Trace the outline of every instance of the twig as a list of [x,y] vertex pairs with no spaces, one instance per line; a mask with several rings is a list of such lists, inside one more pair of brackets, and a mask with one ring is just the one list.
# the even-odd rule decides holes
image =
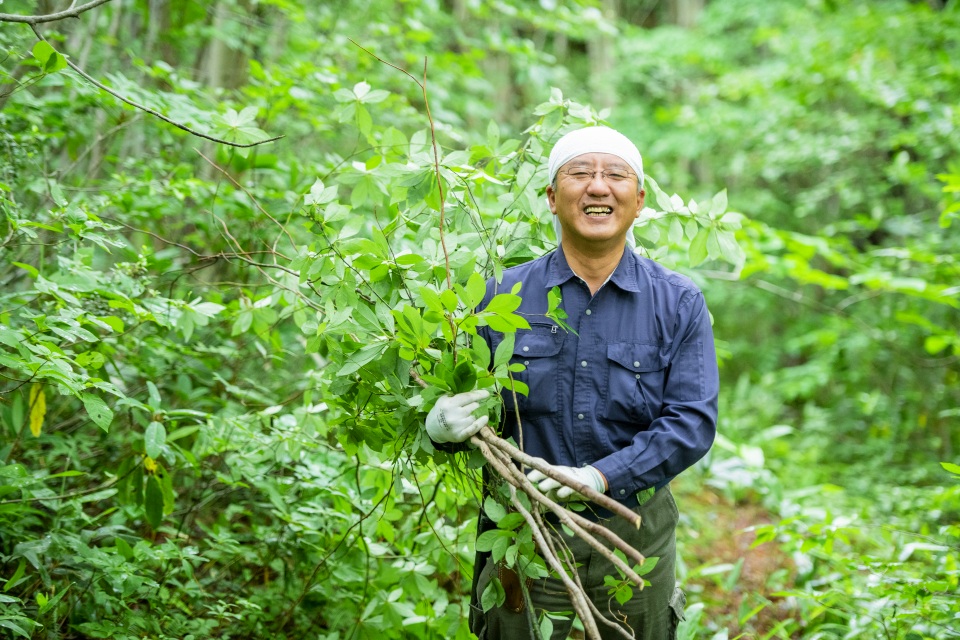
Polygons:
[[439,214],[440,214],[439,229],[440,239],[445,259],[446,275],[448,288],[452,288],[449,256],[445,240],[445,195],[440,171],[439,156],[436,137],[435,124],[430,111],[428,95],[426,86],[427,80],[427,57],[424,57],[423,83],[420,85],[430,126],[436,178],[440,197]]
[[291,603],[282,616],[280,624],[276,627],[277,631],[282,630],[287,624],[294,611],[301,603],[309,591],[320,570],[328,561],[340,548],[354,529],[360,526],[362,531],[362,525],[381,505],[385,503],[390,496],[388,491],[373,507],[370,511],[362,515],[357,521],[348,527],[339,541],[319,562],[314,568],[310,576],[306,582],[299,596],[295,601]]
[[82,13],[111,1],[112,0],[93,0],[86,4],[56,13],[34,16],[30,16],[11,14],[0,14],[0,22],[23,23],[33,25],[50,22],[57,21],[68,18],[77,17]]
[[139,467],[141,463],[139,463],[122,476],[117,477],[96,487],[76,491],[54,496],[37,496],[29,498],[22,498],[0,501],[0,505],[4,505],[18,503],[61,500],[69,498],[92,494],[111,487],[124,479]]
[[205,156],[199,149],[194,148],[194,151],[204,159],[208,164],[221,173],[235,186],[243,191],[251,200],[260,212],[266,216],[279,227],[289,240],[294,250],[298,250],[296,243],[291,234],[269,213],[262,207],[254,195],[244,187],[232,176],[228,172]]
[[[252,143],[243,144],[232,142],[197,131],[162,114],[152,109],[123,96],[95,79],[85,72],[68,58],[64,56],[65,63],[79,75],[95,86],[130,106],[150,114],[171,125],[195,136],[218,143],[239,148],[249,148],[281,139],[283,135],[270,138]],[[48,42],[37,29],[34,23],[29,25],[39,40]]]
[[414,81],[421,90],[425,105],[431,133],[435,172],[440,196],[440,204],[439,208],[440,218],[439,230],[441,245],[444,254],[446,271],[446,277],[448,289],[452,289],[452,281],[449,254],[446,246],[444,225],[445,221],[445,198],[440,171],[439,154],[436,139],[435,124],[430,111],[426,83],[427,59],[424,60],[423,82],[422,82],[406,70],[381,58],[356,42],[348,37],[351,43],[381,63],[399,71]]

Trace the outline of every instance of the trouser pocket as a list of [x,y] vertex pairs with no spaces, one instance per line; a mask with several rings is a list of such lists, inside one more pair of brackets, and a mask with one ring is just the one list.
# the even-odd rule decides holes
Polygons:
[[681,588],[677,587],[674,592],[669,602],[669,606],[671,610],[672,622],[671,630],[669,636],[670,640],[676,640],[677,636],[677,630],[680,622],[686,619],[684,615],[686,600],[686,596],[684,592]]

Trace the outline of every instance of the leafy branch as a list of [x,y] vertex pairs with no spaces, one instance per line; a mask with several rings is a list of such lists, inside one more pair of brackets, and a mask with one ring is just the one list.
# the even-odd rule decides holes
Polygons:
[[[213,136],[196,130],[180,122],[174,120],[153,109],[124,96],[100,82],[88,74],[68,58],[52,49],[48,58],[42,62],[45,68],[51,65],[51,59],[55,69],[60,59],[75,72],[90,83],[128,105],[134,108],[149,114],[169,124],[190,134],[216,143],[239,148],[250,148],[278,140],[284,137],[283,135],[277,136],[251,143],[237,143]],[[35,23],[28,23],[36,36],[40,41],[49,45],[48,41],[38,30]]]
[[79,15],[89,10],[112,1],[110,0],[92,0],[91,2],[56,13],[34,16],[21,15],[0,13],[0,22],[22,23],[32,25],[57,21],[66,19],[79,17]]

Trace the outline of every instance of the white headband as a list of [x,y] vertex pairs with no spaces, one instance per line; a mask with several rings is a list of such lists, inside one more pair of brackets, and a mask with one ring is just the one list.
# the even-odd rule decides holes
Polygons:
[[553,183],[559,168],[577,156],[589,153],[609,153],[617,156],[629,164],[638,176],[640,189],[644,182],[644,175],[641,155],[635,144],[622,134],[610,128],[602,126],[594,126],[573,131],[562,136],[554,146],[549,156],[548,164],[549,174],[549,183]]

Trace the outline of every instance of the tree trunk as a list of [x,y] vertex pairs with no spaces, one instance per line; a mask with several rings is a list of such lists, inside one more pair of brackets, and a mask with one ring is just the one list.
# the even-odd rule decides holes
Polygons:
[[[617,95],[614,82],[610,82],[615,70],[613,68],[615,61],[614,38],[607,34],[601,34],[588,41],[587,45],[590,73],[588,84],[591,94],[589,102],[597,109],[610,108],[614,107],[617,101]],[[602,0],[602,11],[605,19],[611,22],[615,22],[618,14],[618,0]]]
[[148,21],[144,57],[158,58],[171,65],[175,64],[172,48],[167,40],[163,39],[163,34],[168,33],[171,25],[170,10],[170,0],[148,0]]
[[685,28],[690,28],[694,26],[698,17],[703,10],[705,5],[705,0],[674,0],[671,4],[671,12],[674,23]]
[[[514,106],[515,91],[512,67],[509,55],[499,51],[489,51],[482,63],[484,73],[494,90],[494,96],[493,100],[494,112],[493,119],[499,122],[513,122],[516,115]],[[500,25],[494,25],[492,29],[498,29]]]
[[227,71],[225,67],[230,58],[228,47],[224,41],[216,36],[224,29],[229,17],[227,3],[222,0],[215,5],[213,23],[213,36],[207,44],[206,54],[203,64],[203,79],[206,85],[215,88],[223,87]]

